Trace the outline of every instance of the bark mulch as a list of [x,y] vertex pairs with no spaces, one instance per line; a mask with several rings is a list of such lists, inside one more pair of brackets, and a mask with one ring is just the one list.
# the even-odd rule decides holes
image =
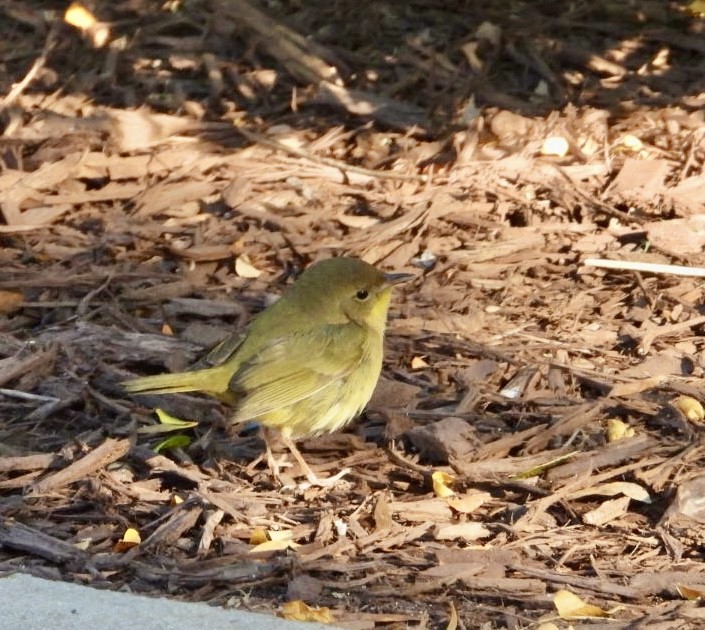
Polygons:
[[[656,2],[330,2],[249,4],[241,0],[131,1],[90,5],[99,22],[79,29],[64,22],[65,3],[0,3],[0,84],[3,132],[0,142],[0,573],[19,571],[96,586],[279,614],[301,600],[340,627],[357,628],[552,628],[695,628],[704,626],[703,511],[703,294],[699,277],[624,268],[624,261],[700,268],[704,261],[703,19],[682,3]],[[119,383],[132,376],[183,369],[269,303],[309,263],[337,254],[357,255],[387,270],[413,272],[417,279],[396,291],[391,311],[383,378],[365,414],[344,432],[302,442],[301,449],[321,477],[347,467],[352,471],[332,489],[307,488],[295,466],[283,469],[283,488],[268,474],[256,426],[228,426],[228,408],[198,394],[128,398]],[[152,412],[157,407],[196,426],[164,425]],[[555,607],[573,593],[581,599],[573,613]],[[142,543],[124,540],[134,528]]]

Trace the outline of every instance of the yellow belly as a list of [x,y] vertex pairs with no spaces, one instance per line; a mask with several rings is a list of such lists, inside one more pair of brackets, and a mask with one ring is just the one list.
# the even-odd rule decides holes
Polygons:
[[358,367],[345,377],[331,382],[331,384],[313,395],[287,407],[269,412],[258,418],[263,425],[281,430],[285,434],[295,439],[333,432],[342,428],[356,417],[370,400],[376,386],[382,368],[383,344],[381,336],[377,339],[372,340]]

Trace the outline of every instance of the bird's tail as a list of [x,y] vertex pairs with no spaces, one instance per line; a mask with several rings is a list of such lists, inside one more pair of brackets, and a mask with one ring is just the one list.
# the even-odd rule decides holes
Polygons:
[[156,394],[201,391],[218,397],[222,397],[227,395],[231,371],[215,368],[142,377],[128,380],[122,383],[123,388],[129,393],[140,394]]

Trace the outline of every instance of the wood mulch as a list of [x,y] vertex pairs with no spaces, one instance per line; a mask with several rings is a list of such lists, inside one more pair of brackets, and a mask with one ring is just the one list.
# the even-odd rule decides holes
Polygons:
[[[702,282],[697,277],[596,267],[593,258],[703,267],[705,185],[703,19],[673,2],[375,2],[246,3],[241,0],[131,1],[90,5],[99,22],[82,30],[63,22],[66,3],[0,3],[0,104],[4,131],[0,141],[0,573],[20,571],[94,586],[280,614],[286,602],[301,600],[345,628],[534,628],[696,628],[705,625],[702,509],[704,327]],[[269,303],[308,263],[338,254],[357,255],[387,270],[413,272],[417,279],[397,289],[391,310],[383,378],[365,414],[344,432],[302,442],[302,450],[318,475],[351,470],[333,489],[306,488],[296,468],[285,468],[283,488],[274,482],[261,458],[263,446],[255,426],[228,427],[228,408],[198,394],[128,398],[119,382],[132,376],[183,369]],[[153,414],[155,406],[198,426],[177,431],[178,441]],[[592,607],[558,615],[554,597],[568,590]],[[142,537],[138,546],[122,540],[131,527]]]

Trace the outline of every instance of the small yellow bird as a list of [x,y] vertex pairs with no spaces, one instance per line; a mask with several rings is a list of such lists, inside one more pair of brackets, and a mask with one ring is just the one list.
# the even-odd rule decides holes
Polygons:
[[205,392],[231,404],[234,409],[233,424],[255,419],[265,427],[279,429],[286,444],[313,485],[328,485],[341,477],[318,479],[300,454],[293,440],[335,431],[343,427],[358,415],[371,398],[381,371],[383,358],[383,340],[392,286],[414,277],[409,274],[385,274],[366,262],[351,257],[337,257],[319,262],[305,271],[280,299],[254,318],[244,336],[227,338],[199,363],[213,366],[185,372],[144,377],[126,381],[122,384],[129,393],[169,393],[195,391]]

